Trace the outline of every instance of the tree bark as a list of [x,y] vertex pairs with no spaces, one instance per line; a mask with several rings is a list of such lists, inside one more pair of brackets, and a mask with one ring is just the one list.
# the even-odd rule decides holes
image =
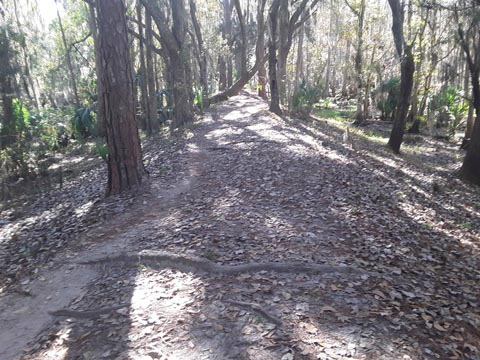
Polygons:
[[[297,94],[299,90],[301,82],[302,81],[304,77],[303,62],[304,58],[303,51],[304,29],[304,25],[302,25],[299,30],[298,38],[297,51],[297,57],[295,73],[294,87],[293,94]],[[328,73],[328,68],[327,71]]]
[[[95,61],[95,65],[96,73],[100,74],[101,70],[99,42],[98,36],[98,32],[97,19],[95,11],[95,6],[94,2],[88,2],[89,12],[89,24],[91,35],[93,39],[94,43]],[[97,119],[97,135],[101,137],[106,137],[106,128],[103,119],[100,115]],[[100,114],[104,111],[100,108],[102,104],[100,100],[103,92],[101,82],[97,81],[96,88],[97,86],[97,113]]]
[[[228,98],[237,94],[252,78],[257,72],[259,68],[264,68],[264,65],[266,58],[265,54],[260,50],[263,50],[263,41],[265,26],[265,24],[262,20],[262,26],[259,25],[259,30],[257,34],[256,53],[256,60],[254,66],[250,70],[245,73],[234,83],[230,87],[219,93],[214,95],[210,98],[209,98],[207,103],[208,105],[216,103],[227,100]],[[260,0],[259,8],[263,14],[263,12],[265,7],[266,0]],[[263,15],[262,15],[261,19],[263,19]]]
[[326,68],[325,81],[325,86],[323,90],[323,95],[324,97],[328,97],[329,95],[331,67],[332,51],[332,38],[333,34],[334,12],[334,0],[330,0],[330,18],[329,22],[328,43],[328,48]]
[[398,154],[402,143],[411,99],[411,94],[413,87],[413,77],[415,69],[414,60],[411,47],[405,47],[405,54],[401,64],[400,98],[400,105],[395,113],[394,122],[388,145],[394,152]]
[[143,33],[142,12],[142,8],[139,2],[136,7],[138,25],[139,43],[140,74],[139,83],[140,81],[140,105],[142,115],[140,121],[141,126],[142,130],[147,131],[148,129],[148,99],[147,76],[145,56],[144,39]]
[[207,58],[202,35],[201,28],[196,15],[196,8],[194,0],[189,0],[190,10],[191,17],[197,43],[198,49],[198,62],[200,73],[200,81],[202,88],[203,98],[206,99],[208,95],[208,83],[207,62]]
[[0,69],[0,85],[2,94],[3,112],[2,125],[0,135],[0,148],[4,148],[16,141],[16,132],[14,119],[13,102],[14,91],[12,83],[12,77],[15,75],[11,65],[11,53],[10,40],[5,28],[0,28],[0,62],[2,66]]
[[59,23],[60,32],[61,32],[62,41],[66,54],[66,58],[68,70],[69,70],[70,80],[72,87],[75,102],[75,106],[79,107],[80,105],[80,99],[78,93],[76,80],[72,62],[69,48],[67,42],[63,26],[59,10],[57,4],[57,16]]
[[172,121],[172,129],[184,126],[184,125],[193,121],[193,102],[191,97],[192,91],[192,87],[190,73],[188,67],[190,66],[188,52],[185,42],[186,24],[187,17],[183,0],[170,0],[170,6],[172,11],[173,27],[170,29],[165,15],[155,0],[140,0],[147,10],[152,16],[159,30],[163,47],[167,49],[168,56],[170,63],[169,69],[172,77],[172,91],[174,102],[174,113]]
[[460,43],[465,53],[471,76],[473,103],[475,110],[476,119],[473,127],[471,139],[461,168],[459,172],[459,177],[464,180],[470,182],[480,185],[480,121],[478,120],[480,117],[480,36],[478,36],[478,28],[477,26],[473,29],[475,30],[472,49],[470,43],[460,27],[459,30]]
[[411,100],[411,95],[413,87],[413,79],[415,68],[412,45],[406,46],[405,44],[403,28],[404,16],[403,8],[399,0],[388,0],[392,13],[393,19],[392,30],[397,52],[401,60],[401,72],[400,95],[400,105],[395,113],[393,126],[388,144],[394,153],[399,153],[403,140],[408,112]]
[[227,54],[223,58],[225,62],[225,81],[225,87],[231,87],[233,83],[233,69],[232,54],[231,56],[233,42],[232,35],[232,22],[233,0],[223,0],[223,14],[224,16],[222,30],[222,36],[228,47]]
[[350,4],[348,0],[344,1],[357,18],[357,39],[355,59],[356,87],[356,109],[354,125],[361,125],[364,123],[366,115],[363,109],[364,99],[367,95],[367,91],[364,91],[363,70],[363,45],[364,41],[363,37],[364,31],[364,23],[366,8],[366,4],[365,0],[361,0],[357,8]]
[[258,96],[264,99],[267,99],[266,87],[267,83],[267,76],[263,62],[263,58],[265,53],[265,43],[264,34],[265,30],[264,11],[266,3],[266,0],[259,0],[257,4],[257,25],[258,37],[256,47],[256,58],[258,62],[260,59],[258,70]]
[[270,105],[269,110],[278,115],[281,115],[282,113],[280,106],[280,100],[278,84],[277,67],[277,44],[278,40],[277,37],[278,15],[281,0],[273,0],[272,4],[269,11],[270,31],[270,36],[268,50],[269,55],[268,60],[269,79],[270,85]]
[[128,34],[126,19],[126,9],[123,0],[111,0],[109,1],[97,1],[97,10],[99,21],[100,58],[102,66],[98,79],[102,84],[103,93],[100,99],[103,103],[101,116],[106,124],[108,153],[108,178],[107,195],[115,194],[134,187],[140,184],[145,173],[143,164],[138,130],[136,126],[133,81],[129,53]]
[[152,18],[150,13],[147,10],[145,15],[146,41],[146,80],[148,96],[147,97],[147,129],[150,134],[157,132],[159,129],[159,124],[157,116],[157,103],[155,83],[154,66],[153,64],[154,62],[152,49],[153,45],[153,39]]
[[238,94],[243,87],[251,80],[257,71],[259,66],[264,66],[262,59],[262,63],[256,62],[254,66],[231,86],[225,90],[210,97],[207,102],[207,105],[209,105],[225,101],[229,98]]
[[[25,69],[24,74],[25,79],[29,86],[29,88],[32,92],[31,95],[27,88],[27,94],[37,110],[39,107],[39,102],[37,94],[31,74],[30,70],[30,66],[29,53],[28,46],[24,35],[21,39],[20,44],[21,46]],[[22,27],[19,20],[17,4],[17,0],[14,0],[14,5],[15,15],[17,26],[20,32]]]
[[240,29],[241,44],[240,49],[240,71],[239,77],[242,77],[247,71],[247,39],[245,27],[245,22],[243,14],[240,3],[240,0],[233,0],[237,15],[239,23]]
[[[279,98],[282,104],[285,104],[287,100],[287,63],[289,51],[290,51],[295,31],[309,17],[304,17],[299,21],[300,17],[305,10],[309,0],[302,0],[290,17],[289,4],[288,0],[280,0],[277,16],[278,32],[278,41],[279,43],[277,47],[278,53],[276,57],[277,67],[276,65],[277,78],[277,85],[279,93]],[[310,10],[317,4],[319,0],[313,0],[310,6]]]

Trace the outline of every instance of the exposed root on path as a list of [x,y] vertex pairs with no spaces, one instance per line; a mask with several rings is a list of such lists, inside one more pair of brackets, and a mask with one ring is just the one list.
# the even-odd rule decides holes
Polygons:
[[79,318],[80,319],[94,319],[99,317],[102,315],[110,314],[118,310],[127,307],[124,305],[122,306],[115,306],[107,308],[95,310],[87,311],[82,311],[67,309],[62,309],[54,311],[49,312],[50,315],[57,317]]
[[184,272],[196,272],[200,271],[217,274],[226,275],[235,275],[243,273],[265,271],[270,271],[280,273],[298,273],[298,272],[323,274],[328,273],[335,273],[348,275],[353,274],[367,274],[374,275],[370,272],[347,265],[333,265],[309,263],[291,263],[285,262],[255,263],[251,263],[239,265],[222,265],[211,262],[210,260],[193,256],[181,255],[159,251],[143,251],[138,253],[134,252],[123,253],[117,256],[106,257],[78,263],[80,264],[89,265],[115,263],[121,263],[134,266],[139,265],[148,266],[155,269],[159,269],[168,268]]
[[225,300],[225,302],[245,309],[248,311],[253,312],[259,316],[274,324],[278,326],[282,325],[282,320],[270,314],[260,306],[256,304],[247,302],[236,301],[232,300]]

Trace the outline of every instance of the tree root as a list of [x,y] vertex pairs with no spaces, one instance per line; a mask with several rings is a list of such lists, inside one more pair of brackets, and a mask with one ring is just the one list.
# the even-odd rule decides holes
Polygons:
[[117,256],[107,257],[81,262],[78,264],[91,265],[114,263],[121,263],[134,266],[139,265],[144,265],[156,269],[170,268],[178,271],[187,272],[196,272],[201,271],[209,273],[224,275],[235,275],[243,273],[265,271],[270,271],[278,273],[316,273],[320,274],[329,273],[335,273],[348,275],[353,274],[364,274],[373,275],[373,273],[347,265],[333,265],[309,263],[295,263],[281,262],[259,263],[252,263],[237,265],[222,265],[211,262],[210,260],[193,256],[173,254],[161,251],[142,251],[138,253],[136,252],[123,253]]
[[49,314],[56,317],[66,317],[70,318],[89,319],[94,319],[99,317],[102,315],[109,314],[115,311],[127,307],[124,305],[122,306],[115,306],[107,308],[89,311],[82,311],[67,309],[62,309],[54,311],[50,311]]
[[230,300],[225,300],[225,302],[245,309],[249,311],[253,312],[261,317],[274,324],[278,326],[282,325],[282,320],[270,314],[260,306],[256,304],[252,303],[238,301]]

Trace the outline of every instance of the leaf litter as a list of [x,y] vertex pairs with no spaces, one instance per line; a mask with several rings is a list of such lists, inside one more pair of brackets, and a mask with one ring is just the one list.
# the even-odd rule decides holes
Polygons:
[[[162,146],[155,150],[156,138],[146,152],[152,177],[146,196],[132,195],[134,205],[126,204],[123,210],[132,221],[116,222],[115,237],[131,236],[130,250],[160,250],[203,257],[219,264],[233,265],[255,262],[304,262],[337,265],[349,265],[372,272],[377,275],[354,274],[348,275],[262,272],[225,277],[221,275],[109,264],[98,269],[98,277],[70,307],[78,312],[118,306],[123,307],[93,319],[56,318],[39,334],[24,356],[28,359],[58,358],[59,353],[71,359],[81,355],[85,359],[113,358],[170,359],[336,359],[346,358],[421,359],[428,358],[479,359],[480,327],[478,246],[480,223],[479,190],[452,179],[446,169],[454,167],[456,150],[448,143],[421,138],[426,151],[412,154],[406,145],[404,155],[395,156],[379,145],[354,134],[355,151],[342,145],[342,126],[328,121],[304,121],[279,118],[266,112],[266,105],[256,98],[243,94],[211,109],[181,137],[173,148]],[[175,189],[175,197],[161,208],[156,192]],[[432,191],[432,181],[443,183],[440,192]],[[170,170],[162,173],[158,168],[169,163]],[[282,322],[269,321],[269,316]]]

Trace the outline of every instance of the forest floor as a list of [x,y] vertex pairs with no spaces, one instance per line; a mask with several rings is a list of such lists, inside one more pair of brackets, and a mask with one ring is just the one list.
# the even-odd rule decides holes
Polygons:
[[[68,159],[73,171],[61,189],[57,186],[33,199],[26,197],[2,209],[0,221],[0,263],[2,287],[0,297],[0,359],[308,359],[480,359],[480,189],[458,181],[450,175],[459,166],[462,153],[452,144],[421,136],[407,136],[402,155],[393,155],[385,146],[387,128],[377,125],[351,130],[352,141],[343,142],[345,123],[316,118],[309,121],[282,119],[268,112],[265,102],[245,93],[209,110],[185,132],[173,138],[159,135],[146,140],[144,153],[150,177],[139,192],[103,199],[105,167],[91,158]],[[274,263],[286,264],[280,271],[273,266],[263,271],[211,271],[210,265]],[[291,263],[324,264],[324,272],[297,268]],[[144,259],[120,254],[142,252]],[[120,257],[102,262],[103,257]]]

